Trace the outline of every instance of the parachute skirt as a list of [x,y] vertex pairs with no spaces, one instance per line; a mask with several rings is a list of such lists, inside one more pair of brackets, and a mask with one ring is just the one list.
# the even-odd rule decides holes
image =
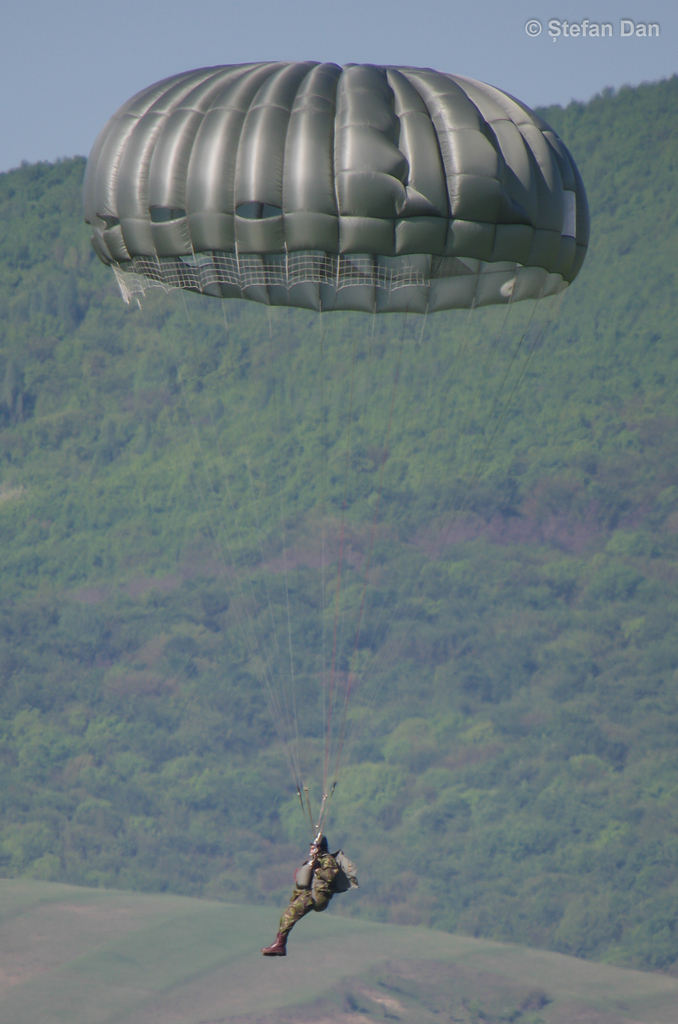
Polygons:
[[292,306],[320,311],[341,310],[424,313],[450,309],[502,304],[525,299],[538,299],[560,293],[569,284],[559,275],[537,267],[525,267],[515,263],[490,263],[469,258],[418,256],[386,257],[366,255],[337,255],[320,252],[298,252],[283,256],[210,252],[188,257],[165,257],[139,256],[125,263],[112,265],[123,298],[128,305],[132,297],[156,286],[165,290],[183,289],[220,298],[239,298],[277,306]]

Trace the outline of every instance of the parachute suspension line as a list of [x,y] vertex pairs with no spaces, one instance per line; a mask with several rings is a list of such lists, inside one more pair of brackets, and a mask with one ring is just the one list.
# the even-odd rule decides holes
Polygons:
[[[209,416],[216,447],[221,460],[224,482],[238,538],[242,560],[245,566],[249,567],[246,555],[239,521],[229,484],[226,463],[220,444],[215,422],[208,396],[206,396]],[[263,544],[262,544],[250,465],[249,454],[246,448],[247,456],[247,466],[250,482],[255,522],[257,526],[260,549],[263,556]],[[259,641],[252,622],[251,627],[257,648],[265,650],[272,691],[274,693],[272,683],[275,674],[268,650],[268,645]],[[269,612],[271,616],[274,643],[279,661],[276,628],[267,580],[265,580],[266,591],[268,600]],[[251,577],[248,573],[249,587],[252,598],[255,619],[259,618],[259,608]],[[186,315],[191,331],[191,335],[194,351],[197,355],[197,349],[191,321],[187,309],[185,297],[182,291],[182,298]],[[300,775],[300,767],[298,757],[293,750],[292,755],[296,765],[296,775]],[[287,732],[289,738],[291,735],[291,726],[288,714]],[[226,536],[225,523],[220,515],[223,532]],[[280,710],[277,699],[275,705],[280,716]],[[232,565],[235,570],[235,564],[232,557]]]
[[[321,665],[323,737],[326,729],[326,662],[325,593],[326,584],[325,545],[326,487],[327,463],[327,457],[324,391],[324,368],[323,351],[325,332],[325,323],[320,310],[319,315],[320,336],[319,343],[319,369],[318,373],[320,392],[320,431],[321,457],[321,575]],[[321,811],[319,817],[323,816]]]
[[[342,585],[343,599],[341,603],[339,635],[337,646],[339,652],[343,651],[347,634],[352,633],[352,610],[354,606],[350,599],[346,599],[353,582],[351,574],[355,571],[358,576],[355,584],[359,584],[358,566],[353,567],[347,557],[344,571],[342,575]],[[356,348],[353,353],[352,373],[356,370],[355,382],[351,381],[354,395],[351,405],[354,411],[351,417],[352,441],[355,447],[356,438],[360,437],[361,423],[360,419],[358,394],[359,390],[359,367],[362,361],[360,349]],[[355,471],[351,473],[350,459],[347,468],[346,489],[347,495],[352,479],[355,483]],[[353,327],[352,331],[355,343],[363,342],[363,332]],[[330,737],[330,765],[332,761],[332,744],[336,748],[337,738]],[[366,395],[369,395],[370,382],[368,369],[365,382]],[[376,301],[372,313],[372,324],[374,329],[376,318]],[[368,351],[372,346],[374,335],[373,331],[370,338]],[[346,500],[348,506],[348,496]],[[350,640],[348,645],[350,650]]]
[[[282,726],[282,714],[277,702],[276,696],[264,666],[259,663],[264,661],[251,646],[250,641],[237,609],[237,601],[233,606],[238,624],[262,690],[291,775],[297,789],[301,784],[289,740]],[[204,505],[204,511],[218,558],[222,564],[220,573],[225,576],[225,561],[220,543],[208,510],[205,496],[198,483],[197,488]],[[253,642],[257,645],[256,635],[253,630]]]
[[[373,365],[372,358],[374,348],[375,332],[377,321],[376,302],[372,315],[372,323],[368,351],[364,390],[365,398],[363,407],[362,426],[365,439],[365,443],[369,451],[375,447],[375,422],[376,414],[370,415],[371,422],[367,423],[367,404],[373,384],[371,377]],[[407,313],[404,318],[398,361],[399,364],[402,356],[402,348],[407,318]],[[376,444],[381,447],[381,438]],[[376,408],[376,401],[372,405],[372,409]],[[383,475],[383,464],[382,466],[382,477]]]
[[[394,569],[392,566],[384,591],[384,595],[373,625],[369,647],[373,648],[379,628],[386,610],[389,591],[394,579]],[[424,465],[420,474],[418,483],[414,493],[413,501],[416,502],[424,480],[425,470],[433,443],[433,438],[439,427],[442,416],[443,407],[442,400],[439,404],[438,414],[434,431],[428,435],[428,450],[424,457]],[[428,305],[422,320],[422,325],[418,340],[417,349],[421,349],[428,324]],[[455,358],[460,354],[458,349]]]
[[[362,633],[362,620],[365,604],[377,520],[381,497],[386,460],[388,456],[390,438],[394,421],[396,393],[404,372],[402,360],[407,332],[407,320],[410,313],[406,312],[403,317],[397,363],[394,374],[394,384],[385,438],[379,442],[379,446],[383,445],[376,507],[373,519],[367,562],[367,566],[361,590],[362,597],[357,618],[356,633],[350,662],[349,681],[344,703],[344,709],[335,751],[332,794],[336,786],[346,744],[346,740],[352,739],[357,730],[356,722],[348,726],[348,713],[349,699],[354,689],[353,685],[355,678],[354,666],[359,640]],[[384,596],[377,612],[368,647],[372,648],[387,604],[390,582],[395,574],[392,568],[384,592]],[[415,358],[421,346],[428,321],[427,310],[423,317],[422,328],[417,338],[415,331],[412,351]],[[415,374],[410,372],[408,389],[401,403],[405,409],[409,407],[409,400],[414,389]],[[370,343],[370,354],[374,339],[375,312],[373,316],[373,326]],[[364,693],[370,689],[364,686],[366,676],[361,681],[361,692]],[[368,709],[370,702],[364,698],[360,708]],[[369,379],[365,389],[369,394]],[[369,355],[368,357],[368,378],[369,376]],[[439,417],[443,414],[440,408]]]
[[[530,328],[538,300],[536,300],[532,308],[526,325],[520,335],[519,340],[514,351],[504,376],[498,388],[490,409],[487,415],[483,430],[483,437],[488,427],[501,396],[504,387],[510,375],[514,363],[521,348],[526,335]],[[506,325],[510,311],[510,304],[506,317],[502,326],[502,334]],[[496,342],[494,347],[496,350]]]
[[[296,767],[296,776],[301,780],[302,774],[300,756],[296,703],[293,698],[291,711],[289,706],[285,682],[284,673],[280,672],[280,686],[290,742]],[[265,562],[265,554],[250,459],[248,453],[247,464],[250,486],[250,491],[260,552],[263,566]],[[267,575],[264,571],[263,577],[272,630],[276,656],[276,664],[280,665],[281,657],[279,648],[276,622]],[[274,385],[274,402],[276,429],[278,440],[278,446],[280,451],[282,434],[280,427],[279,410],[277,399],[277,392]],[[268,308],[269,340],[272,348],[273,339],[271,310]],[[284,547],[284,517],[282,517],[282,485],[280,481],[281,518],[283,518],[283,549]],[[270,366],[275,368],[275,361],[272,356]],[[288,627],[289,625],[289,596],[288,598]],[[287,575],[285,575],[286,586],[287,590]],[[292,736],[296,742],[292,744]],[[285,570],[286,568],[286,551],[285,556]]]
[[[513,302],[513,290],[507,304],[507,309],[499,330],[496,334],[490,350],[484,362],[481,378],[476,386],[469,411],[467,413],[460,433],[464,432],[477,402],[481,387],[488,374],[491,362],[497,350],[501,338],[506,330]],[[479,280],[479,271],[476,275],[476,283],[473,299],[468,311],[466,326],[450,368],[460,361],[467,347],[471,332],[471,326],[474,313],[477,308],[477,292]],[[442,419],[443,405],[442,399],[439,405],[435,430],[431,433],[426,455],[414,497],[415,502],[425,481],[426,470],[433,444],[433,439]],[[424,535],[427,533],[436,512],[435,506],[429,513],[423,531]],[[492,409],[496,406],[497,401],[506,380],[503,380],[495,400]],[[482,431],[484,435],[492,415],[492,410],[486,421]],[[414,569],[410,575],[410,581],[414,576]]]
[[[227,547],[237,586],[239,590],[249,630],[245,626],[239,612],[237,602],[233,604],[236,620],[249,655],[255,668],[255,672],[261,686],[278,734],[292,777],[295,778],[295,772],[286,738],[278,727],[279,723],[275,705],[275,697],[265,670],[264,660],[252,646],[258,647],[255,633],[249,620],[249,615],[232,554],[226,538]],[[199,483],[195,482],[203,506],[203,510],[221,569],[221,576],[228,581],[228,575],[224,551],[210,513],[206,497]],[[211,479],[205,463],[205,457],[202,448],[182,375],[178,374],[183,403],[204,465],[208,480],[211,486]]]
[[[328,703],[326,629],[326,527],[328,452],[329,445],[328,430],[332,405],[334,380],[341,375],[332,372],[332,364],[329,365],[330,381],[329,397],[325,389],[325,371],[327,319],[320,310],[319,314],[320,340],[318,348],[319,356],[320,415],[321,507],[321,603],[322,612],[321,625],[322,711],[323,729],[326,753],[328,749],[330,724],[328,716]],[[323,783],[322,807],[327,799],[326,783]],[[344,345],[334,344],[333,351],[341,353]],[[336,618],[335,620],[335,646],[336,644]],[[321,809],[318,820],[322,818]],[[342,632],[344,620],[342,616]]]
[[[480,435],[485,436],[516,358],[531,324],[537,304],[543,293],[543,287],[531,310],[526,326],[521,330],[519,339],[506,371],[496,392],[490,409],[485,418]],[[450,521],[445,528],[439,543],[444,546],[451,530],[466,507],[482,475],[482,465],[498,432],[496,428],[492,433],[481,457],[480,468],[474,473],[471,481],[467,487],[460,505],[453,513]],[[491,360],[497,350],[499,342],[506,330],[513,303],[514,289],[510,295],[506,314],[484,365],[482,375],[475,392],[470,409],[466,416],[461,432],[464,432],[477,402],[481,387],[488,374]],[[480,448],[476,444],[469,455],[461,472],[462,479],[469,472]],[[515,387],[509,398],[509,404],[516,392]],[[428,554],[430,558],[433,549],[429,547]],[[432,515],[426,526],[430,526]]]
[[[299,556],[300,488],[297,483],[294,489],[294,512],[293,523],[295,588],[292,595],[299,605],[302,590],[301,581],[301,561]],[[290,397],[288,408],[290,419],[288,434],[293,437],[294,433],[293,429],[294,411],[296,407],[295,381],[292,338],[293,333],[289,326],[284,336],[287,349],[287,364],[289,372],[287,385]],[[295,712],[295,724],[300,756],[302,750],[297,713],[296,688],[296,678],[293,660],[293,638],[291,623],[294,615],[294,622],[298,619],[292,601],[288,601],[288,637],[291,671],[293,675],[293,692]]]
[[[282,707],[271,683],[271,690],[273,697],[273,703],[270,709],[277,733],[284,737],[283,746],[294,765],[291,771],[296,786],[300,786],[300,767],[297,753],[292,742],[293,730],[288,706]],[[246,444],[246,463],[249,479],[249,487],[262,562],[264,561],[263,554],[263,546],[250,459]],[[266,576],[264,574],[264,582],[273,635],[273,641],[277,656],[275,664],[279,666],[279,656],[275,620]],[[255,595],[251,575],[249,578],[250,589],[257,616],[259,615],[258,603]],[[274,677],[267,645],[261,643],[267,653],[267,657],[271,679]],[[234,504],[231,498],[231,504],[235,522],[240,535]],[[240,537],[243,561],[248,565],[244,552],[244,546]],[[235,371],[235,361],[232,367]]]
[[[426,467],[429,461],[435,437],[443,415],[443,399],[438,402],[438,411],[434,429],[429,433],[422,468],[413,498],[413,504],[417,500],[425,479]],[[389,575],[383,590],[383,599],[375,617],[368,646],[372,649],[387,609],[388,595],[395,578],[395,568],[391,566]],[[370,685],[370,675],[362,679],[362,690],[364,694],[363,705],[366,710],[373,705],[380,691],[379,676],[379,668],[372,668]],[[462,335],[450,365],[454,366],[464,350],[470,333],[472,312],[475,307],[475,293],[474,302],[468,312],[465,331]],[[421,349],[428,324],[428,306],[422,318],[422,326],[414,350],[415,355]],[[348,740],[352,739],[357,730],[355,723],[348,731]],[[411,374],[410,387],[413,388],[414,374]],[[406,408],[409,403],[409,398],[404,403]],[[411,572],[410,579],[415,575]],[[476,274],[476,288],[478,276]]]
[[[375,414],[371,418],[371,425],[367,423],[368,402],[371,394],[372,374],[374,367],[373,356],[377,318],[377,307],[376,302],[372,312],[372,326],[367,347],[368,356],[364,379],[365,379],[363,409],[362,415],[358,413],[355,419],[356,431],[362,430],[371,448],[375,439]],[[341,610],[341,622],[339,639],[337,650],[344,650],[344,636],[348,622],[351,603],[345,600]],[[339,742],[339,735],[333,738],[331,734],[329,738],[330,768],[335,761]],[[406,336],[408,316],[406,312],[403,322],[398,353],[398,366],[402,353],[402,345]],[[353,655],[350,656],[349,673],[344,703],[344,719],[346,715],[347,698],[351,691],[350,676],[352,671]],[[344,595],[348,592],[351,566],[348,562],[342,579]],[[332,789],[333,794],[337,783],[337,769],[328,772],[336,777]],[[355,366],[359,354],[356,350],[353,354],[353,366]],[[354,332],[354,340],[362,336],[362,332]],[[354,390],[357,397],[358,385],[356,376]],[[377,403],[372,402],[371,410],[376,409]],[[324,788],[324,798],[327,794],[327,782]],[[382,438],[375,443],[381,448]],[[370,544],[370,556],[373,548]],[[356,400],[351,403],[355,406]],[[360,583],[358,578],[356,585]]]
[[335,779],[328,794],[326,791],[323,795],[317,823],[316,829],[317,835],[323,831],[325,822],[327,818],[330,803],[337,786],[337,782]]
[[[407,312],[404,317],[397,369],[388,422],[387,437],[382,464],[378,496],[380,502],[385,460],[388,454],[388,438],[398,418],[394,416],[398,377],[402,378],[405,369],[401,365],[406,335]],[[361,679],[362,708],[365,712],[373,705],[380,690],[380,686],[378,682],[380,671],[373,666]],[[368,649],[373,649],[377,635],[388,605],[388,598],[395,576],[395,570],[392,566],[383,589],[383,596],[372,626]],[[339,749],[348,747],[359,731],[356,721],[349,725],[346,713],[342,725],[342,740]],[[412,348],[412,357],[415,363],[421,348],[428,323],[427,309],[422,318],[422,326],[418,336],[414,333]],[[413,368],[409,375],[408,388],[401,401],[404,410],[409,408],[412,393],[415,389],[415,373]],[[424,475],[422,470],[414,497],[415,501],[422,486]],[[364,587],[360,615],[361,619],[366,594],[367,578]],[[442,416],[442,403],[439,403],[437,426]],[[356,655],[359,635],[357,635],[353,654]],[[401,420],[401,434],[404,429],[405,421],[404,416]],[[433,442],[429,435],[428,445],[429,451]],[[342,762],[342,755],[340,751],[338,761]],[[362,628],[359,621],[358,634]],[[341,765],[338,765],[336,778]],[[372,549],[370,544],[370,559]]]
[[[295,731],[298,756],[300,756],[299,725],[298,721],[293,653],[290,606],[290,600],[287,559],[285,519],[284,513],[282,476],[279,470],[279,492],[281,527],[281,536],[283,548],[283,558],[285,585],[288,645],[290,668],[290,680]],[[309,816],[312,823],[312,816],[307,786],[305,788],[309,810]],[[271,328],[271,345],[272,343],[272,326],[269,306],[269,324]]]
[[[265,557],[256,496],[249,452],[246,445],[246,461],[252,506],[257,533],[258,543],[262,564],[265,564]],[[267,576],[264,573],[264,582],[274,644],[277,664],[280,659],[276,624]],[[226,312],[225,303],[222,298],[221,305],[225,331],[229,336],[229,330]],[[225,465],[225,460],[222,455],[222,461],[224,465],[224,475],[226,478]],[[233,370],[236,364],[233,362]],[[241,539],[241,550],[243,545]],[[232,508],[233,503],[231,499]]]
[[[326,604],[326,524],[328,453],[328,427],[331,408],[334,378],[338,375],[330,373],[330,385],[329,398],[326,405],[325,376],[325,340],[327,329],[327,319],[321,310],[318,315],[320,334],[318,350],[319,356],[318,372],[320,392],[320,428],[319,432],[320,442],[321,484],[321,598],[320,602],[322,611],[321,624],[321,668],[322,690],[322,716],[323,736],[325,736],[328,725],[327,714],[327,695]],[[327,796],[326,790],[323,789],[323,805]],[[323,815],[319,812],[319,820]],[[337,352],[337,345],[333,347]]]
[[[228,540],[228,536],[205,453],[193,414],[183,376],[179,375],[179,379],[184,403],[201,459],[212,500],[220,526],[220,531],[215,530],[210,519],[210,528],[214,538],[218,553],[225,565],[222,546],[218,539],[219,531],[224,536],[231,566],[235,577],[254,642],[260,657],[260,653],[253,622],[250,616],[237,567],[237,563]],[[196,348],[190,319],[186,306],[184,293],[181,292],[184,309],[189,326],[195,354]],[[234,506],[231,498],[231,506],[244,560],[244,550]],[[224,480],[228,494],[230,499],[230,490],[225,471]],[[206,514],[208,514],[207,505],[201,489],[201,494]],[[210,419],[216,436],[216,427],[212,416]],[[218,444],[217,437],[217,449],[223,460]],[[253,595],[255,614],[256,612],[256,602]],[[211,415],[211,409],[208,398],[208,408]]]
[[[353,580],[351,575],[355,568],[347,556],[341,580],[340,620],[339,627],[339,635],[336,648],[339,653],[345,649],[346,631],[350,632],[351,624],[352,603],[348,597]],[[351,445],[354,446],[360,429],[358,392],[360,356],[360,350],[358,346],[363,340],[362,331],[349,326],[349,331],[354,340],[354,351],[352,351],[352,376],[351,385],[353,393],[351,404]],[[346,506],[348,507],[351,484],[354,480],[354,475],[351,470],[351,462],[350,457],[346,467],[345,489],[346,493]],[[330,735],[330,764],[332,757],[331,747],[333,740]],[[346,322],[350,325],[351,320],[350,315]]]
[[306,802],[307,806],[310,825],[310,829],[312,838],[313,838],[315,833],[314,824],[314,820],[312,811],[310,798],[308,786],[304,785],[304,794],[306,798]]
[[[513,303],[514,290],[512,291],[502,323],[484,363],[482,373],[460,432],[464,434],[477,403],[483,383],[487,377],[492,359],[498,348],[499,342],[506,330]],[[495,394],[489,411],[485,417],[480,434],[484,439],[516,358],[529,329],[536,306],[535,302],[526,325],[522,330],[508,367]],[[444,546],[451,530],[464,510],[482,475],[482,469],[477,473],[473,472],[471,483],[467,487],[460,505],[453,513],[443,532],[439,543]],[[471,470],[481,446],[475,443],[461,471],[462,478]],[[485,448],[482,457],[483,462],[497,433],[496,429],[491,435],[490,441]]]
[[[306,808],[302,794],[299,784],[296,785],[296,790],[300,803],[303,818],[306,824]],[[311,820],[309,827],[309,831],[312,832],[313,824]]]
[[[253,516],[257,532],[257,537],[260,556],[263,564],[265,559],[264,555],[254,478],[252,473],[250,451],[245,441],[244,463],[246,467],[249,487],[249,492]],[[235,505],[226,480],[231,507],[238,534],[243,562],[250,568],[248,560],[245,554],[244,545],[236,513]],[[273,635],[273,642],[276,656],[279,656],[274,615],[266,582],[266,594]],[[231,371],[234,376],[236,369],[235,358],[231,358]],[[219,445],[220,452],[224,466],[224,473],[226,476],[226,463]],[[228,327],[224,311],[224,321],[227,334]],[[258,611],[256,600],[253,593],[253,600]],[[224,303],[222,299],[222,308]],[[252,586],[250,578],[250,587]]]
[[354,668],[361,632],[361,625],[367,590],[376,528],[383,484],[385,466],[387,458],[396,397],[399,382],[407,316],[406,314],[404,321],[389,413],[389,417],[380,469],[380,475],[374,514],[371,527],[370,541],[368,551],[356,628],[356,633],[349,668],[349,672],[334,768],[334,783],[333,790],[336,784],[339,772],[344,744],[348,707],[354,676]]
[[333,694],[336,664],[337,642],[337,631],[340,601],[346,508],[347,498],[348,476],[350,460],[350,444],[354,389],[354,382],[357,339],[357,332],[355,332],[352,359],[350,393],[347,432],[344,483],[340,535],[340,544],[333,631],[333,643],[328,700],[328,715],[325,742],[325,757],[323,781],[323,793],[327,792],[327,784],[330,748],[331,724],[333,705]]
[[[283,455],[282,440],[283,436],[280,415],[280,404],[278,400],[277,379],[273,390],[274,410],[278,441],[279,458],[278,475],[278,489],[285,589],[287,624],[288,648],[290,667],[290,683],[293,730],[296,744],[296,757],[300,779],[303,774],[301,770],[299,733],[296,697],[291,625],[289,583],[288,575],[286,534],[283,495],[283,481],[280,463]],[[271,366],[275,365],[273,342],[273,330],[271,309],[269,305],[268,310],[269,340],[271,352]],[[283,672],[283,696],[286,709],[289,709],[285,675]]]
[[429,309],[429,305],[427,302],[427,306],[424,315],[422,319],[422,325],[420,335],[419,334],[418,346],[421,347],[423,340],[427,324]]
[[[292,747],[289,726],[286,732],[282,724],[283,720],[272,682],[274,675],[267,646],[260,642],[249,611],[236,561],[231,548],[204,450],[191,408],[183,377],[179,376],[183,400],[201,458],[212,499],[220,524],[221,532],[225,539],[231,565],[251,636],[251,643],[240,618],[236,602],[235,610],[239,626],[266,697],[270,712],[295,784],[300,784],[300,774],[298,760]],[[208,409],[217,447],[224,469],[224,480],[240,545],[243,562],[247,565],[241,532],[225,469],[225,461],[219,445],[217,432],[209,401],[207,396]],[[222,564],[226,565],[223,548],[211,518],[204,492],[199,488],[205,514],[208,519],[215,549]],[[181,295],[195,353],[197,348],[183,290]],[[251,579],[250,586],[255,616],[258,616],[258,607]]]
[[[479,268],[475,275],[475,283],[473,296],[466,320],[465,328],[460,334],[460,338],[454,355],[450,363],[450,370],[460,363],[466,350],[470,336],[474,313],[477,308],[477,295],[480,273]],[[413,504],[417,501],[426,479],[426,474],[436,437],[441,424],[444,408],[444,402],[442,394],[438,403],[438,413],[434,429],[429,433],[421,470],[413,498]],[[383,602],[376,619],[373,631],[371,644],[373,644],[386,611],[388,588],[395,578],[395,568],[391,567],[388,585],[385,589]],[[436,510],[435,504],[430,511],[423,529],[423,536],[425,536],[435,515]],[[428,307],[427,307],[420,337],[419,348],[421,346],[428,320]],[[413,580],[415,569],[409,573],[409,580]]]
[[[393,379],[394,383],[385,435],[379,441],[379,446],[383,448],[379,470],[379,481],[377,489],[377,498],[373,518],[365,572],[361,589],[361,600],[356,621],[356,631],[349,663],[349,673],[342,718],[335,745],[334,758],[334,784],[336,785],[340,769],[341,755],[344,745],[344,734],[346,729],[349,700],[354,687],[355,673],[354,668],[362,626],[362,620],[371,564],[374,541],[383,485],[385,466],[388,456],[398,384],[402,376],[401,369],[405,341],[407,334],[409,312],[407,310],[402,317],[402,326],[396,366]],[[414,373],[410,373],[409,388],[404,401],[404,408],[408,408],[410,393],[414,385]],[[415,344],[412,352],[416,355],[419,346]],[[388,599],[385,595],[382,608]]]
[[[250,488],[250,493],[257,534],[259,549],[263,566],[265,562],[265,555],[256,497],[249,453],[247,453],[247,459],[246,463]],[[280,660],[280,655],[275,617],[267,577],[264,572],[264,579],[267,601],[273,636],[273,641],[275,649],[276,659]]]
[[311,810],[308,788],[300,783],[295,783],[297,793],[300,803],[300,805],[305,824],[308,828],[311,841],[315,838],[316,832],[316,828]]
[[478,290],[480,279],[480,264],[475,275],[475,282],[473,296],[469,309],[469,315],[467,319],[467,329],[462,336],[462,340],[458,348],[454,361],[459,362],[463,356],[469,340],[471,332],[471,320],[473,312],[478,308]]
[[[208,392],[205,399],[216,450],[222,467],[222,476],[233,518],[243,564],[248,565],[238,517],[229,483],[226,462],[220,443],[212,408]],[[184,388],[186,399],[187,410],[192,420],[194,430],[215,506],[223,533],[227,537],[227,532],[220,505],[216,497],[216,493],[200,439],[200,435],[193,422],[193,418],[188,405],[188,396]],[[189,315],[184,293],[182,289],[181,296],[185,315],[189,327],[194,356],[198,356],[192,322]],[[237,577],[237,564],[228,545],[231,556],[231,566]],[[255,615],[258,615],[258,606],[252,589],[252,598]],[[241,590],[241,595],[244,600],[244,595]],[[254,633],[253,624],[251,627]]]
[[[361,689],[362,699],[361,708],[366,712],[374,706],[384,684],[390,656],[396,653],[412,623],[413,617],[412,612],[406,620],[399,620],[397,634],[392,623],[387,626],[386,638],[379,657],[362,681]],[[413,497],[413,505],[418,500],[427,477],[427,470],[445,409],[444,394],[439,397],[437,414],[433,430],[429,431],[420,473]],[[460,332],[455,352],[449,365],[449,372],[461,362],[469,341],[477,307],[477,290],[480,276],[477,272],[473,299],[466,316],[464,329]],[[373,622],[369,647],[373,648],[387,611],[389,593],[394,585],[396,572],[393,564],[383,591],[383,599]],[[413,590],[414,582],[422,572],[414,569],[409,572],[403,588],[406,593]],[[354,742],[359,732],[358,722],[354,721],[347,729],[346,746]],[[425,538],[438,508],[434,502],[429,512],[421,532]],[[421,349],[428,324],[428,310],[424,315],[417,350]]]
[[[258,544],[263,566],[265,562],[262,534],[258,512],[258,508],[249,452],[246,444],[246,462],[251,500],[255,524],[257,531]],[[277,629],[267,577],[264,573],[264,582],[276,657],[276,664],[279,664],[280,656],[277,633]],[[222,300],[225,327],[228,334],[228,327],[224,305]],[[243,539],[240,538],[241,550],[245,561]],[[231,506],[236,520],[234,504],[231,498]],[[289,716],[288,717],[288,730],[290,729]],[[297,772],[299,767],[297,758]],[[250,587],[253,584],[250,578]],[[223,460],[225,472],[225,460]],[[235,369],[235,362],[232,367]]]

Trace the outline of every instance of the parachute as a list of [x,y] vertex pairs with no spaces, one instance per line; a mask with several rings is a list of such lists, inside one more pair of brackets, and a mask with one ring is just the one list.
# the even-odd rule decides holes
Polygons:
[[546,296],[572,282],[585,258],[589,230],[586,197],[577,168],[562,142],[537,115],[499,90],[465,78],[418,69],[305,63],[213,67],[178,75],[139,93],[109,121],[94,144],[85,179],[85,214],[97,255],[120,273],[121,288],[132,291],[148,282],[217,296],[322,310],[432,311]]
[[[504,306],[504,318],[487,350],[477,396],[490,409],[466,477],[476,481],[489,446],[505,425],[506,411],[526,371],[517,354],[537,348],[539,337],[528,342],[532,312],[519,328],[514,349],[498,342],[517,304],[557,296],[575,279],[587,254],[589,211],[581,176],[563,142],[537,114],[501,90],[468,78],[410,67],[276,62],[205,68],[173,76],[138,93],[111,118],[94,143],[84,181],[84,208],[95,252],[113,270],[126,303],[154,288],[267,305],[268,331],[246,319],[240,302],[230,305],[243,328],[239,351],[225,324],[221,367],[180,375],[191,423],[211,423],[200,445],[212,534],[238,606],[250,664],[266,695],[312,834],[322,828],[341,763],[350,705],[357,690],[364,690],[378,649],[392,652],[382,663],[392,665],[402,629],[383,591],[380,605],[375,596],[375,546],[387,535],[389,497],[424,494],[425,448],[443,443],[435,428],[455,381],[454,358],[473,346],[453,328],[423,344],[429,314]],[[303,615],[295,626],[294,605],[307,603],[299,565],[315,573],[319,626],[311,638]],[[312,763],[324,765],[314,814],[297,747],[304,731],[311,739]],[[220,384],[228,373],[248,382],[232,394],[230,416],[215,424]],[[508,352],[499,390],[486,398],[490,362],[502,348]],[[257,441],[246,423],[247,410],[261,423],[271,409],[269,440]],[[303,391],[301,410],[293,408],[295,385],[315,365],[314,389]],[[322,723],[299,725],[303,707],[322,705]],[[375,314],[399,313],[401,327],[379,326]],[[438,420],[432,423],[425,406],[437,387]],[[469,411],[451,444],[462,451]],[[216,455],[226,447],[237,454],[225,470]],[[404,445],[398,472],[389,456],[398,444]],[[279,576],[285,576],[279,614],[274,594]],[[288,307],[286,329],[272,307]],[[442,514],[428,502],[426,523]],[[315,668],[299,650],[314,647]],[[313,677],[323,698],[309,698]],[[331,717],[337,702],[344,707],[337,724]],[[253,539],[242,525],[248,515]]]

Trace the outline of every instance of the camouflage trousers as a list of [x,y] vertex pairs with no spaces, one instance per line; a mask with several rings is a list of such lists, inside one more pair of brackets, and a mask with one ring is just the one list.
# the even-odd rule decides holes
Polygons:
[[278,932],[285,936],[290,932],[294,925],[311,911],[321,912],[327,908],[331,897],[324,900],[314,899],[311,889],[295,888],[290,899],[290,903],[281,916]]

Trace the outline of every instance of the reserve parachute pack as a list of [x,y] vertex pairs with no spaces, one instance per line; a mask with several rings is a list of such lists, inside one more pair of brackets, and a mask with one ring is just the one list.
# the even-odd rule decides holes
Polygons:
[[297,869],[294,874],[295,882],[298,888],[303,889],[308,889],[311,887],[313,876],[313,868],[311,864],[307,862]]
[[336,851],[338,852],[331,854],[339,868],[339,872],[332,882],[331,887],[333,893],[342,893],[347,891],[352,888],[359,888],[357,877],[357,866],[340,850]]

